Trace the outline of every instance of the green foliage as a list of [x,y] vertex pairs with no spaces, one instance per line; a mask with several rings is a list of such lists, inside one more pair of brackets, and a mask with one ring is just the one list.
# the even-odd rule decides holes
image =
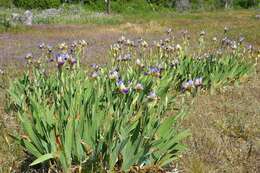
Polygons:
[[16,7],[18,7],[28,9],[32,9],[36,8],[40,9],[55,8],[59,7],[61,3],[61,1],[59,0],[16,0],[13,2]]
[[5,7],[10,8],[12,5],[12,0],[0,0],[0,7]]
[[240,7],[243,8],[248,8],[252,7],[257,6],[260,2],[259,0],[234,0],[234,6]]
[[0,15],[0,31],[2,27],[4,31],[6,31],[11,28],[11,22],[8,16],[6,15]]

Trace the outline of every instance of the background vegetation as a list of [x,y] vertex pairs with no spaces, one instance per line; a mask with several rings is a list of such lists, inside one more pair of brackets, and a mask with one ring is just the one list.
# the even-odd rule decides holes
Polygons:
[[[40,9],[52,8],[56,8],[63,3],[80,3],[85,5],[88,9],[97,10],[104,10],[106,7],[104,0],[0,0],[0,6],[9,7],[14,6],[29,9],[37,8]],[[176,9],[176,3],[183,0],[111,0],[111,7],[112,11],[117,12],[129,11],[133,11],[133,9],[138,9],[146,11],[147,10],[161,10],[165,8],[172,9]],[[201,9],[208,10],[224,8],[248,8],[255,7],[259,6],[259,0],[189,0],[189,2],[191,9]]]

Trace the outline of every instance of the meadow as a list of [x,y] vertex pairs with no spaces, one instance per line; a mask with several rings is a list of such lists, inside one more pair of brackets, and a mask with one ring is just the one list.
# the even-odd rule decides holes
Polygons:
[[2,132],[0,136],[0,172],[45,172],[49,170],[53,172],[65,171],[78,172],[120,172],[124,171],[137,172],[259,172],[260,168],[260,127],[260,91],[259,66],[258,62],[260,41],[260,20],[255,18],[257,10],[222,10],[212,12],[137,14],[126,14],[111,16],[101,16],[97,18],[72,18],[68,15],[46,21],[39,20],[31,27],[20,27],[10,28],[0,34],[0,50],[1,76],[0,81],[1,109],[0,128]]

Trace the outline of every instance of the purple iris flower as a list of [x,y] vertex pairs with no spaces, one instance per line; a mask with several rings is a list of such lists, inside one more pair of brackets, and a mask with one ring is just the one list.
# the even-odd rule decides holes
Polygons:
[[70,64],[73,65],[77,63],[77,59],[75,58],[71,58],[70,60]]
[[156,77],[160,77],[160,74],[161,70],[159,68],[155,67],[150,67],[149,70],[148,74],[150,74]]
[[160,69],[156,67],[150,67],[149,70],[150,73],[155,73],[160,72]]
[[56,55],[56,59],[58,60],[59,59],[63,59],[65,61],[69,59],[70,55],[67,53],[60,53]]
[[119,74],[118,71],[114,70],[109,73],[109,78],[114,80],[119,78]]
[[127,61],[131,60],[131,55],[132,54],[128,53],[124,55],[119,55],[119,57],[115,60],[120,61]]
[[92,77],[90,78],[94,78],[94,79],[98,77],[99,75],[100,74],[96,71],[95,71],[93,72],[92,72],[90,76]]
[[100,66],[94,63],[90,65],[93,69],[97,70],[101,67]]
[[201,77],[197,78],[195,78],[194,80],[194,84],[197,88],[197,86],[201,86],[203,83],[203,78]]
[[119,79],[118,81],[117,79],[116,85],[118,86],[119,90],[122,94],[128,94],[130,90],[128,87],[126,87],[123,80]]
[[194,85],[194,81],[192,80],[190,80],[186,82],[183,82],[181,86],[181,90],[183,91],[191,89]]
[[123,94],[128,94],[130,90],[128,89],[130,88],[125,87],[121,89],[120,88],[120,92]]
[[57,54],[56,56],[57,64],[59,68],[61,67],[65,64],[66,58],[65,60],[66,56],[63,54]]
[[142,91],[144,88],[142,84],[141,83],[137,83],[135,87],[135,90],[140,91]]
[[120,79],[116,81],[116,85],[119,87],[123,85],[124,85],[124,81]]
[[150,100],[157,100],[158,98],[158,97],[154,91],[152,91],[148,94],[147,98]]

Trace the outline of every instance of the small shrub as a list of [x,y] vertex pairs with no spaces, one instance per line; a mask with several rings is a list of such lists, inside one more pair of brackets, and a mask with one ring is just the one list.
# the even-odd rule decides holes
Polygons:
[[36,8],[41,9],[56,8],[60,6],[61,5],[61,1],[59,0],[15,0],[14,3],[15,6],[18,7],[28,9],[32,9]]
[[240,7],[243,8],[250,8],[258,5],[260,2],[259,0],[234,0],[234,6]]
[[10,8],[12,5],[12,0],[0,0],[0,7],[5,7]]

